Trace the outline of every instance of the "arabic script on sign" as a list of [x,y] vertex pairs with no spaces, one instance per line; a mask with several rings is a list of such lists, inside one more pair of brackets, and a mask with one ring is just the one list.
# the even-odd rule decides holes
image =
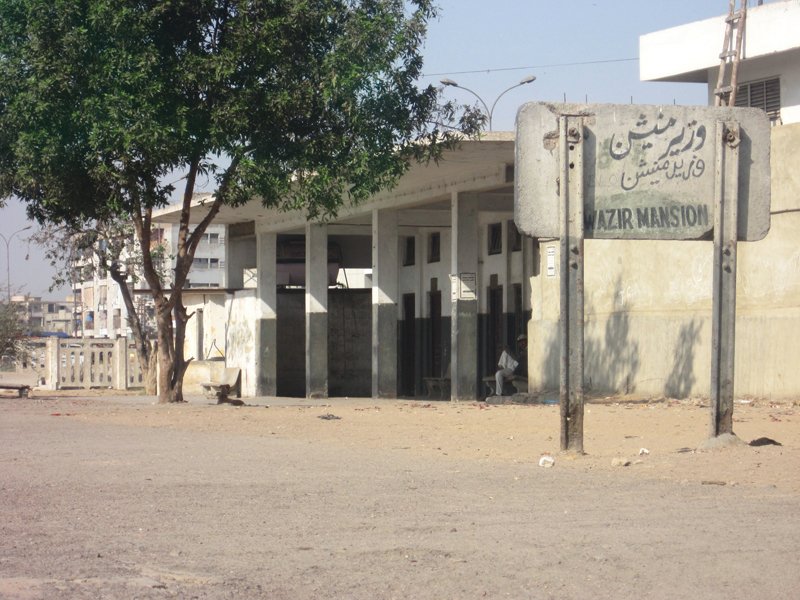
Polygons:
[[634,190],[641,182],[655,187],[665,180],[687,180],[700,177],[704,174],[706,167],[705,160],[697,154],[705,146],[707,131],[705,125],[699,125],[695,119],[679,127],[675,118],[670,118],[664,122],[661,112],[652,127],[643,113],[633,128],[629,130],[624,138],[618,138],[615,133],[609,141],[608,152],[613,160],[622,161],[631,155],[633,149],[634,167],[628,166],[620,175],[620,187],[626,191]]

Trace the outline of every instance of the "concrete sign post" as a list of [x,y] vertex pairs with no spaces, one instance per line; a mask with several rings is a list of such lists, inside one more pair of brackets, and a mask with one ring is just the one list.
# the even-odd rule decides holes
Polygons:
[[560,197],[560,228],[559,232],[561,268],[560,285],[560,393],[561,449],[583,454],[583,424],[584,404],[583,381],[584,347],[584,180],[583,122],[581,118],[563,115],[558,120],[560,163],[559,187]]
[[736,240],[761,240],[769,230],[770,218],[769,158],[770,130],[765,112],[751,108],[530,103],[521,108],[517,117],[515,220],[520,231],[535,238],[559,238],[561,243],[561,350],[562,450],[582,450],[583,392],[583,239],[660,240],[715,240],[712,382],[712,436],[731,432],[734,341]]
[[713,258],[712,335],[711,386],[711,412],[710,435],[714,437],[724,434],[732,434],[732,419],[734,400],[735,315],[736,294],[738,179],[740,128],[736,122],[720,122],[716,130],[718,151],[715,168],[716,186],[714,218]]

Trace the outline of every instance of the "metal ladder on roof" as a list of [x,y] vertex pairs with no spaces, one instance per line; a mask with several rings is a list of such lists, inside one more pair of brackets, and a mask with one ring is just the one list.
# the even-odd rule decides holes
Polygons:
[[729,12],[727,17],[722,51],[719,56],[720,62],[718,77],[715,92],[715,106],[734,106],[738,82],[738,69],[741,57],[747,9],[747,0],[739,0],[739,10],[736,9],[736,0],[729,0]]

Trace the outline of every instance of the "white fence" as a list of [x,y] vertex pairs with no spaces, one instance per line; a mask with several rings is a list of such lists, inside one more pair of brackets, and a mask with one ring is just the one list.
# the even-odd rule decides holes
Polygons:
[[46,365],[45,388],[50,389],[81,388],[110,388],[122,390],[144,386],[142,373],[133,343],[123,338],[111,340],[85,338],[48,338],[46,349]]

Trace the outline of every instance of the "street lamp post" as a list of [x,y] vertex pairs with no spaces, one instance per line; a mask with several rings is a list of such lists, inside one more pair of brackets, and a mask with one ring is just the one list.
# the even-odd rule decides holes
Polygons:
[[459,84],[451,79],[447,78],[440,80],[440,83],[446,86],[460,88],[470,93],[478,99],[483,106],[488,118],[489,131],[492,131],[492,120],[494,110],[500,98],[513,89],[531,83],[536,80],[536,76],[530,75],[521,80],[517,83],[509,87],[500,93],[495,99],[490,108],[480,95],[479,95],[474,91]]
[[5,243],[6,247],[7,269],[7,296],[9,305],[11,301],[11,289],[10,266],[10,243],[14,237],[18,234],[31,229],[32,225],[30,225],[12,233],[7,239],[5,235],[0,233],[0,238],[2,238]]

